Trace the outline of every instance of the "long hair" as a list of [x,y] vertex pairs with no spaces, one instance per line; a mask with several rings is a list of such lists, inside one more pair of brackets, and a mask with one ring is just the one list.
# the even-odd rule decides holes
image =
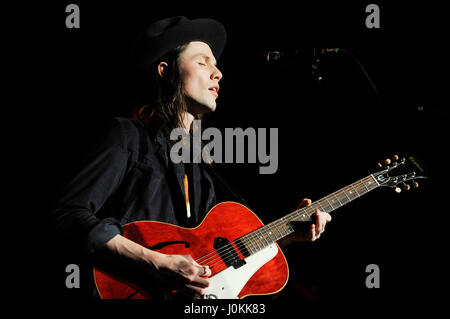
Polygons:
[[[149,117],[154,115],[155,111],[159,117],[163,119],[164,123],[161,127],[166,137],[169,137],[171,131],[176,128],[183,126],[183,115],[187,110],[187,99],[184,93],[179,72],[179,57],[188,45],[184,44],[177,47],[159,59],[154,63],[144,72],[140,76],[140,102],[135,116],[140,119],[145,123],[148,121]],[[160,76],[157,71],[157,67],[161,61],[168,64],[164,72],[164,76]],[[194,118],[199,119],[200,115]]]

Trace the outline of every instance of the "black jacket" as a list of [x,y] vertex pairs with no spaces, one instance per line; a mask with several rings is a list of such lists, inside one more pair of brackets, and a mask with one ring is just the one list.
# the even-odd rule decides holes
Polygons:
[[[122,233],[121,225],[139,220],[147,220],[160,221],[182,226],[193,226],[199,223],[216,202],[215,192],[212,178],[202,164],[174,164],[170,159],[170,146],[162,131],[157,127],[146,126],[139,120],[120,118],[115,118],[105,139],[100,145],[88,158],[87,162],[66,187],[49,216],[49,225],[57,231],[58,237],[76,244],[84,254],[90,255],[116,235]],[[189,194],[192,218],[187,220],[183,179],[188,167],[190,172]]]

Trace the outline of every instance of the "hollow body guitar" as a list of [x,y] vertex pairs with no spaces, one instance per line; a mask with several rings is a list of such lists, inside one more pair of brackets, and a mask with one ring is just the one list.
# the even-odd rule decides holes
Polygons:
[[[167,254],[191,255],[194,260],[201,265],[209,266],[211,270],[210,285],[203,297],[208,298],[228,299],[243,298],[250,295],[264,295],[278,293],[286,285],[289,275],[289,270],[285,257],[276,242],[294,231],[292,222],[310,221],[317,208],[328,213],[381,186],[393,187],[398,191],[398,185],[405,185],[406,181],[424,178],[423,171],[417,164],[414,171],[391,177],[390,171],[407,162],[403,159],[383,169],[337,191],[313,203],[309,207],[304,207],[266,225],[250,210],[243,205],[235,202],[224,202],[217,205],[210,210],[200,225],[194,228],[185,228],[161,222],[149,221],[138,221],[123,226],[125,237],[145,247]],[[102,299],[133,299],[152,298],[151,294],[140,287],[121,279],[98,268],[94,268],[94,281]],[[407,159],[416,164],[414,158]],[[413,186],[418,184],[414,181]]]
[[[257,251],[256,246],[249,248],[250,242],[245,239],[245,235],[263,226],[263,224],[256,215],[243,205],[233,202],[223,202],[212,208],[198,227],[190,229],[165,223],[149,221],[141,221],[128,224],[123,227],[125,237],[147,247],[165,254],[174,254],[189,255],[201,265],[208,265],[212,273],[210,287],[203,298],[223,298],[228,299],[241,298],[250,294],[270,294],[282,289],[288,278],[288,267],[283,254],[276,243],[271,243],[262,249]],[[95,281],[101,297],[109,299],[136,298],[148,298],[152,297],[145,291],[138,289],[133,285],[95,269]],[[240,238],[240,240],[230,240]]]

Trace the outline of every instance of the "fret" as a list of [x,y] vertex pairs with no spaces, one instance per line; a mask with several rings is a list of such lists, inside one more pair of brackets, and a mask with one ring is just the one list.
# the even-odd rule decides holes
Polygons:
[[369,190],[363,181],[360,181],[360,182],[366,189],[368,193],[369,191]]
[[373,175],[372,173],[370,176],[371,179],[375,181],[376,186],[375,187],[381,186],[380,185],[376,179]]
[[[373,182],[374,180],[371,174],[370,176],[366,178],[367,182],[368,186],[369,185],[370,190],[371,190],[377,187],[378,185],[378,184],[375,180],[375,183]],[[370,187],[374,187],[372,188],[370,188]],[[372,186],[373,185],[375,186]]]
[[323,203],[319,205],[322,207],[323,207],[323,210],[321,211],[327,212],[327,213],[332,211],[333,210],[331,206],[325,203],[326,202],[322,199],[318,201],[318,203],[322,202]]
[[360,195],[361,196],[358,191],[354,188],[353,183],[351,186],[355,191],[359,198]]
[[265,226],[268,230],[268,233],[272,242],[276,242],[278,239],[278,237],[275,232],[275,228],[273,227],[273,223],[271,223]]
[[[353,185],[348,186],[351,187],[351,190],[348,190],[348,194],[350,195],[350,198],[353,200],[359,197],[359,195],[353,186]],[[352,197],[353,195],[353,198],[351,198]]]
[[257,251],[259,251],[261,249],[258,242],[258,239],[255,233],[252,233],[252,237],[253,243],[254,244]]
[[343,190],[342,193],[344,193],[344,194],[348,200],[348,202],[351,202],[351,200],[348,195],[347,195],[345,190]]
[[276,241],[283,237],[279,232],[277,228],[272,226],[271,229],[275,237],[275,241]]
[[286,225],[290,225],[290,224],[293,220],[292,214],[289,214],[283,217],[283,218],[286,224]]
[[250,240],[248,240],[248,241],[251,246],[251,248],[252,254],[256,252],[257,252],[257,250],[252,241]]
[[268,245],[272,244],[273,243],[273,239],[272,238],[270,229],[266,227],[264,227],[265,233],[265,237],[268,243]]
[[289,233],[290,232],[286,231],[285,224],[283,223],[281,223],[281,226],[285,233],[284,236],[288,235]]
[[343,205],[340,201],[338,197],[333,193],[332,195],[336,198],[341,206],[343,206]]
[[277,221],[277,229],[281,236],[280,238],[284,238],[282,237],[286,236],[286,234],[283,228],[283,225],[280,224],[280,221]]
[[265,227],[264,228],[264,235],[263,235],[266,242],[267,246],[273,243],[272,237],[271,237],[270,233],[271,233],[269,229]]
[[291,213],[260,228],[242,237],[239,245],[244,245],[245,249],[251,254],[253,254],[295,231],[290,223],[294,221],[298,221],[302,222],[311,220],[311,217],[317,209],[329,213],[342,206],[350,202],[364,194],[380,186],[373,176],[370,175],[345,187],[335,192],[316,201],[309,206],[296,210]]
[[323,198],[325,199],[331,208],[331,210],[332,210],[336,209],[332,206],[327,197]]
[[[267,247],[263,244],[265,243],[261,240],[264,239],[265,242],[264,234],[261,234],[261,230],[258,230],[259,235],[258,233],[257,237],[258,235],[258,239],[261,244],[262,248]],[[267,240],[266,243],[267,245]]]
[[[295,231],[294,230],[291,226],[290,223],[289,219],[286,223],[286,220],[285,223],[284,223],[288,230],[288,233],[286,234],[289,234]],[[288,216],[284,217],[283,218],[283,219],[287,217]]]
[[265,245],[262,239],[263,239],[263,237],[260,233],[260,232],[259,230],[257,237],[257,241],[260,245],[261,246],[260,250],[261,249],[265,248]]
[[257,252],[257,250],[252,241],[250,237],[251,237],[250,234],[246,234],[248,235],[245,235],[245,241],[251,245],[251,248],[250,249],[252,254],[256,252]]
[[256,247],[257,251],[258,251],[262,248],[259,245],[257,236],[256,235],[254,231],[252,234],[253,239],[252,237],[253,242]]
[[300,210],[298,210],[294,212],[298,217],[298,219],[296,220],[300,221],[304,221],[303,219],[304,217],[302,213],[300,213]]
[[320,201],[319,201],[316,203],[320,206],[320,210],[324,212],[326,212],[326,211],[322,206],[320,203]]
[[[316,208],[313,203],[312,205],[306,208],[305,210],[306,214],[308,217],[309,218],[304,221],[311,221],[311,217],[315,212],[317,208]],[[308,209],[310,210],[308,213]]]
[[284,237],[280,231],[279,228],[278,224],[275,228],[275,229],[278,233],[280,235],[277,235],[278,240],[279,239],[283,237]]
[[310,217],[308,213],[307,214],[306,209],[304,213],[300,215],[300,221],[308,221]]
[[272,234],[275,235],[274,233],[273,233],[271,229],[269,229],[268,234],[270,238],[271,242],[272,243],[277,241],[276,235],[275,238],[276,239],[273,239]]

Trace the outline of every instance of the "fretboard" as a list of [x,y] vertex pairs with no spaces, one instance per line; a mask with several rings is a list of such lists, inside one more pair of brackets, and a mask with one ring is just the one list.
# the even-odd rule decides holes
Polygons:
[[318,210],[329,213],[356,199],[378,187],[379,185],[375,178],[371,175],[366,177],[314,202],[310,205],[299,209],[281,218],[259,228],[239,238],[239,240],[245,247],[250,254],[253,254],[294,232],[292,225],[293,222],[311,221],[311,216]]

